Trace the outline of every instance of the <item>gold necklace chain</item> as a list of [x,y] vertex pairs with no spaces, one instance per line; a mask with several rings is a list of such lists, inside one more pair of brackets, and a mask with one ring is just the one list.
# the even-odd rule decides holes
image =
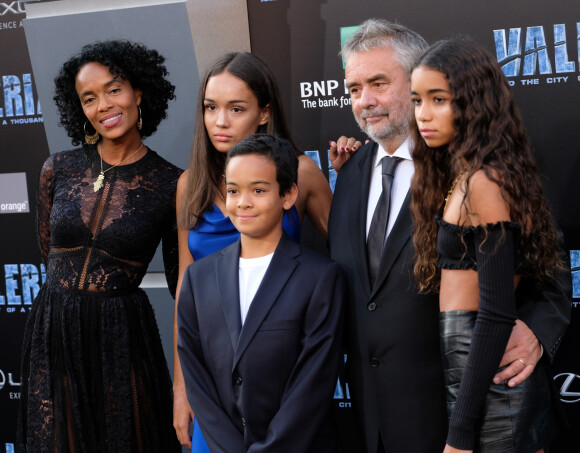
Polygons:
[[465,167],[464,168],[453,181],[450,188],[444,201],[444,206],[443,210],[444,212],[446,208],[449,200],[458,182],[463,176],[467,171],[468,169],[469,168]]
[[119,162],[113,165],[105,170],[103,170],[103,161],[102,154],[99,148],[97,148],[100,157],[100,161],[101,169],[100,173],[93,185],[94,192],[98,191],[103,187],[104,174],[108,171],[114,168],[128,160],[135,155],[141,150],[144,145],[143,141],[139,148],[134,152]]

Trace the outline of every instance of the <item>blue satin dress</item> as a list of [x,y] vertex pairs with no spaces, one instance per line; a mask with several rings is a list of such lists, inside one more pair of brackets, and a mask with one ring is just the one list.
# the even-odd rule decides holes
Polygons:
[[[195,228],[189,231],[188,240],[188,247],[193,258],[196,261],[210,254],[222,249],[235,242],[239,237],[240,233],[236,230],[229,217],[224,217],[219,208],[214,204],[212,210],[205,213],[202,221],[198,223]],[[301,232],[301,225],[299,215],[294,205],[290,210],[286,211],[283,218],[283,229],[295,242],[300,242]],[[192,438],[192,453],[211,453],[204,439],[195,417]]]

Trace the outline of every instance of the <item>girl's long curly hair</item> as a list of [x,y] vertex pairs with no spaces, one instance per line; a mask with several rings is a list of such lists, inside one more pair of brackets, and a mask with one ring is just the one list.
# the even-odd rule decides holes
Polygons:
[[[168,101],[175,98],[174,92],[175,88],[167,79],[168,72],[164,64],[165,59],[155,50],[147,48],[140,44],[122,40],[113,40],[88,44],[63,64],[58,75],[55,79],[55,92],[54,99],[60,114],[60,125],[64,127],[74,146],[82,144],[85,133],[83,127],[87,119],[83,111],[82,106],[75,88],[75,80],[80,69],[87,63],[95,62],[107,67],[112,75],[120,77],[129,82],[133,89],[140,89],[142,93],[140,108],[143,122],[140,132],[141,137],[147,137],[153,134],[162,120],[166,118],[166,113],[168,106]],[[92,128],[87,131],[92,132]]]
[[470,177],[479,170],[484,171],[487,177],[499,185],[503,197],[509,206],[511,221],[521,226],[523,255],[534,271],[535,277],[542,279],[553,277],[556,271],[563,268],[557,231],[543,189],[540,176],[523,123],[506,78],[492,55],[484,48],[466,39],[455,38],[434,43],[416,62],[414,67],[424,66],[442,73],[446,78],[453,96],[451,104],[454,112],[454,137],[446,147],[434,149],[428,147],[420,135],[413,118],[412,134],[415,144],[413,155],[415,171],[411,186],[412,199],[411,208],[415,225],[413,240],[416,251],[414,272],[422,292],[439,291],[440,272],[436,265],[438,254],[436,250],[437,226],[434,221],[435,214],[440,210],[454,178],[463,171],[467,162],[465,205],[468,194]]

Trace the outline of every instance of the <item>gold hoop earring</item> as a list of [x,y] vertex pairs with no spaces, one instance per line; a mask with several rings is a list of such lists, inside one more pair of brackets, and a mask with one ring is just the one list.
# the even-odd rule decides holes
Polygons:
[[137,126],[138,130],[141,130],[143,124],[141,110],[139,105],[138,107],[138,117]]
[[95,130],[95,132],[93,135],[89,135],[86,130],[86,125],[88,121],[84,123],[83,128],[85,135],[85,142],[90,145],[93,145],[97,143],[100,137],[99,133]]

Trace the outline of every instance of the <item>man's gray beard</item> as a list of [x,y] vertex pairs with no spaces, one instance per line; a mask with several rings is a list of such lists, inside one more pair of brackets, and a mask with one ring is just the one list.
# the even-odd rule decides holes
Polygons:
[[368,130],[357,120],[357,123],[362,132],[366,134],[370,138],[374,141],[380,144],[385,150],[388,146],[386,145],[391,141],[397,141],[402,143],[409,135],[409,124],[405,122],[404,124],[396,125],[391,124],[386,130],[378,131],[378,133],[372,132]]

